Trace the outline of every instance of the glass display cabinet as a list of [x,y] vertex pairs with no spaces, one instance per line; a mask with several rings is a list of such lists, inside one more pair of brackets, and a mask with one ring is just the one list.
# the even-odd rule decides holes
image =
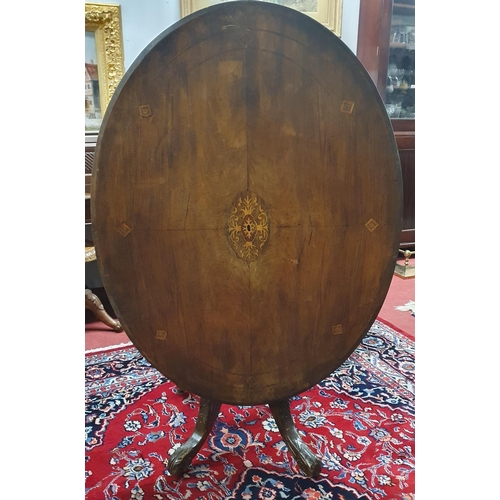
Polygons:
[[385,96],[384,100],[389,117],[394,118],[415,118],[415,19],[414,0],[406,0],[406,3],[393,3],[389,41],[389,52]]
[[357,54],[358,59],[362,62],[378,89],[392,123],[401,161],[404,199],[403,214],[403,230],[401,236],[400,249],[414,249],[415,245],[415,82],[416,75],[415,66],[415,0],[360,0]]

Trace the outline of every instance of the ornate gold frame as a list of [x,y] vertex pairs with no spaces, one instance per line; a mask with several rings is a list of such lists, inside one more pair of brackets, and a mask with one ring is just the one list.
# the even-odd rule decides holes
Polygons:
[[115,89],[123,76],[124,72],[124,66],[122,33],[121,12],[120,5],[116,4],[107,4],[85,3],[85,31],[91,31],[95,33],[96,44],[97,60],[99,75],[99,90],[101,102],[101,112],[103,116]]
[[[317,12],[303,12],[321,23],[340,37],[341,36],[342,4],[343,0],[318,0],[318,8]],[[204,8],[224,0],[180,0],[181,13],[181,17],[184,17],[202,8]],[[272,3],[283,3],[282,1],[278,0]]]

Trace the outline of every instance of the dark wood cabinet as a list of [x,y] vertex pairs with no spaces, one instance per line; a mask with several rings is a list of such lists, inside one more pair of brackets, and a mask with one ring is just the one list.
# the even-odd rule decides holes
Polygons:
[[403,228],[399,245],[404,249],[414,249],[415,245],[415,72],[415,0],[360,0],[360,7],[357,55],[377,87],[390,117],[399,151],[402,169],[404,202],[403,215]]
[[[403,213],[402,230],[400,242],[400,248],[405,249],[415,249],[415,130],[394,130],[400,157],[403,181]],[[395,124],[396,120],[392,120],[394,127],[402,127],[403,123]]]
[[90,192],[92,173],[97,137],[97,133],[93,132],[87,132],[85,135],[85,224],[91,224],[90,203]]

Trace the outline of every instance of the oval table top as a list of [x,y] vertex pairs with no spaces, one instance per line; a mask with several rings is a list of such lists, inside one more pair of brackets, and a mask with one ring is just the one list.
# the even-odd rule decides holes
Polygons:
[[380,311],[393,275],[401,230],[402,184],[399,158],[391,125],[375,86],[357,58],[338,37],[316,21],[298,11],[275,4],[239,1],[219,4],[197,12],[179,21],[151,42],[127,71],[108,107],[98,138],[92,188],[93,237],[102,280],[115,312],[132,342],[152,365],[186,391],[223,403],[242,405],[262,404],[285,399],[311,388],[340,366],[359,344]]

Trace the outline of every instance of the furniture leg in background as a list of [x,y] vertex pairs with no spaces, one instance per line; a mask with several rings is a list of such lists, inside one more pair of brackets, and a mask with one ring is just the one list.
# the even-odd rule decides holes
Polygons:
[[105,310],[100,300],[90,289],[85,289],[85,308],[91,310],[99,321],[103,322],[107,326],[111,328],[117,332],[122,332],[123,330],[121,323],[117,320],[113,319]]
[[[99,321],[100,321],[117,332],[122,332],[123,330],[120,322],[112,318],[105,310],[103,305],[100,300],[90,289],[85,289],[85,308],[91,310]],[[85,248],[85,262],[87,263],[96,260],[95,248],[92,246]]]

